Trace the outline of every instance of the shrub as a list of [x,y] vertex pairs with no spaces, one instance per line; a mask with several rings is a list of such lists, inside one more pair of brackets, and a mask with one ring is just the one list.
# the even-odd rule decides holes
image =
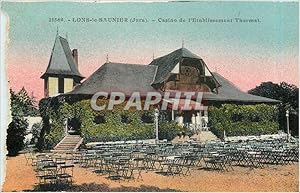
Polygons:
[[167,121],[163,121],[159,122],[159,140],[166,139],[169,141],[173,140],[176,137],[178,133],[182,131],[182,128],[180,126],[179,127],[175,121],[165,122]]
[[225,104],[220,107],[210,107],[209,110],[210,114],[209,119],[209,124],[212,132],[217,136],[221,138],[223,137],[223,131],[225,130],[227,136],[242,136],[251,135],[272,134],[277,132],[279,127],[277,122],[278,110],[273,106],[268,105],[264,104],[252,105],[241,105],[229,104]]
[[[43,119],[43,128],[41,132],[41,136],[39,140],[39,148],[52,148],[64,137],[65,119],[75,119],[79,121],[71,127],[76,128],[78,125],[78,130],[81,134],[85,142],[104,141],[131,140],[154,138],[154,123],[149,123],[142,118],[145,114],[151,117],[151,114],[154,114],[153,108],[148,111],[137,111],[133,109],[126,111],[123,110],[123,104],[116,106],[113,110],[95,111],[90,107],[90,100],[83,100],[71,103],[54,98],[44,99],[40,101],[40,108]],[[96,102],[100,105],[107,103],[107,100],[100,100]],[[125,116],[128,121],[123,121]]]
[[27,126],[28,128],[28,124],[26,120],[20,117],[14,116],[11,123],[9,124],[7,132],[7,138],[6,143],[7,145],[8,155],[12,156],[17,154],[18,152],[24,148],[24,142]]
[[27,122],[24,118],[24,116],[29,116],[36,115],[38,114],[37,110],[35,106],[35,101],[34,96],[30,97],[24,87],[18,92],[14,92],[11,88],[10,90],[11,108],[12,121],[8,126],[7,133],[6,146],[7,144],[8,155],[16,155],[19,151],[23,149],[25,145],[24,142],[27,126],[28,128],[28,124]]
[[286,111],[287,110],[289,110],[290,114],[289,120],[290,122],[290,131],[293,136],[298,136],[299,130],[299,89],[296,85],[290,84],[286,82],[282,82],[278,84],[276,84],[272,82],[263,82],[258,86],[248,91],[248,93],[256,95],[270,98],[274,99],[279,100],[282,102],[276,105],[279,111],[278,116],[279,128],[284,131],[287,132],[286,116],[285,117]]

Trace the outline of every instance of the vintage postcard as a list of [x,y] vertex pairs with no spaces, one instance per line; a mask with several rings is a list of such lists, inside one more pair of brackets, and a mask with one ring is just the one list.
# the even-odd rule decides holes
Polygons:
[[21,191],[130,192],[299,192],[299,45],[299,3],[295,1],[282,2],[270,1],[168,1],[161,2],[65,1],[24,1],[1,1],[1,56],[0,75],[1,161],[1,189],[5,192]]

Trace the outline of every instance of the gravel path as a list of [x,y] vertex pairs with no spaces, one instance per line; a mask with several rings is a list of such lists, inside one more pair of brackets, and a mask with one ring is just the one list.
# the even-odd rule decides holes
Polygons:
[[[164,176],[151,172],[142,172],[143,181],[123,181],[119,182],[106,179],[106,176],[97,175],[88,169],[76,166],[74,170],[74,185],[65,191],[182,191],[205,192],[225,191],[228,192],[234,191],[243,192],[252,192],[256,191],[269,192],[298,192],[299,188],[298,181],[298,162],[292,165],[280,166],[273,166],[263,169],[252,169],[240,167],[234,167],[234,172],[225,172],[209,171],[201,169],[199,170],[192,170],[192,175],[184,177],[177,177]],[[7,158],[6,176],[6,180],[3,187],[3,191],[28,191],[37,190],[37,181],[32,166],[25,165],[26,161],[23,155],[16,156],[18,157]]]

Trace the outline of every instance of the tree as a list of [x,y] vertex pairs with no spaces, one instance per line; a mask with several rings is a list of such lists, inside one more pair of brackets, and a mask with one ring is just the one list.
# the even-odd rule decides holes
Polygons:
[[9,124],[7,132],[7,145],[8,155],[12,156],[17,154],[18,152],[24,148],[24,142],[26,130],[28,126],[28,125],[27,121],[23,118],[18,116],[14,116],[16,117],[13,117],[12,122]]
[[299,124],[298,126],[299,118],[299,97],[298,99],[299,93],[299,89],[297,86],[283,82],[279,83],[281,84],[276,84],[272,82],[264,82],[247,92],[251,94],[279,100],[281,101],[281,103],[277,105],[279,112],[278,120],[280,129],[286,132],[287,132],[287,122],[285,114],[286,114],[286,110],[289,110],[290,114],[290,115],[289,119],[290,123],[291,134],[295,136],[299,136],[298,135]]
[[24,148],[24,141],[26,133],[26,129],[28,128],[28,124],[26,119],[23,117],[27,116],[31,116],[38,115],[38,112],[36,107],[35,106],[35,100],[33,96],[30,97],[24,87],[17,93],[10,89],[11,108],[12,122],[8,125],[7,134],[7,138],[6,143],[7,145],[8,155],[15,155],[21,150]]
[[11,88],[10,90],[11,100],[12,116],[16,115],[17,116],[38,116],[39,114],[39,112],[37,108],[37,104],[36,99],[33,95],[33,92],[30,97],[29,95],[25,88],[24,87],[18,92],[14,92]]

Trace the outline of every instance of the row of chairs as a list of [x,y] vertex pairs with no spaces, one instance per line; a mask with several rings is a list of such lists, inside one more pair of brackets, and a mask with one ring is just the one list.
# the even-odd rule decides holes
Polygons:
[[[203,162],[206,167],[223,171],[228,171],[233,170],[233,166],[237,165],[254,168],[263,168],[270,164],[289,164],[293,162],[298,162],[298,144],[289,144],[279,140],[274,140],[272,141],[268,140],[266,141],[252,141],[239,143],[221,142],[204,143],[180,144],[173,145],[169,143],[165,143],[157,145],[142,145],[130,146],[122,145],[122,148],[115,146],[105,146],[105,151],[108,152],[122,151],[130,157],[133,152],[146,155],[143,162],[145,170],[161,170],[161,166],[163,165],[166,173],[174,174],[178,173],[182,175],[179,171],[184,159],[185,159],[184,166],[189,168],[201,166]],[[176,160],[166,161],[160,154],[168,156],[176,156]],[[193,160],[187,160],[188,156],[193,157]],[[197,164],[187,164],[190,162],[197,162]],[[101,146],[96,149],[101,151]],[[169,172],[174,171],[176,172]]]
[[78,164],[82,167],[92,167],[95,172],[102,175],[107,175],[108,179],[142,180],[142,173],[152,171],[166,175],[175,176],[185,176],[190,175],[193,169],[203,167],[219,171],[232,171],[235,166],[241,166],[253,168],[261,168],[266,167],[271,164],[290,164],[294,162],[298,162],[298,143],[289,143],[273,140],[275,141],[253,141],[237,143],[225,142],[179,144],[164,143],[158,144],[128,144],[108,145],[98,146],[97,148],[88,150],[81,150],[77,152],[61,154],[46,153],[42,154],[34,154],[29,152],[25,154],[26,160],[26,164],[31,164],[35,169],[40,184],[53,184],[64,183],[68,184],[72,183],[74,164]]
[[27,161],[26,164],[32,163],[31,164],[34,169],[35,173],[35,174],[38,179],[39,186],[54,186],[68,185],[72,184],[74,171],[73,169],[74,167],[73,161],[71,153],[64,154],[46,153],[39,153],[35,154],[32,152],[27,152],[25,155]]

